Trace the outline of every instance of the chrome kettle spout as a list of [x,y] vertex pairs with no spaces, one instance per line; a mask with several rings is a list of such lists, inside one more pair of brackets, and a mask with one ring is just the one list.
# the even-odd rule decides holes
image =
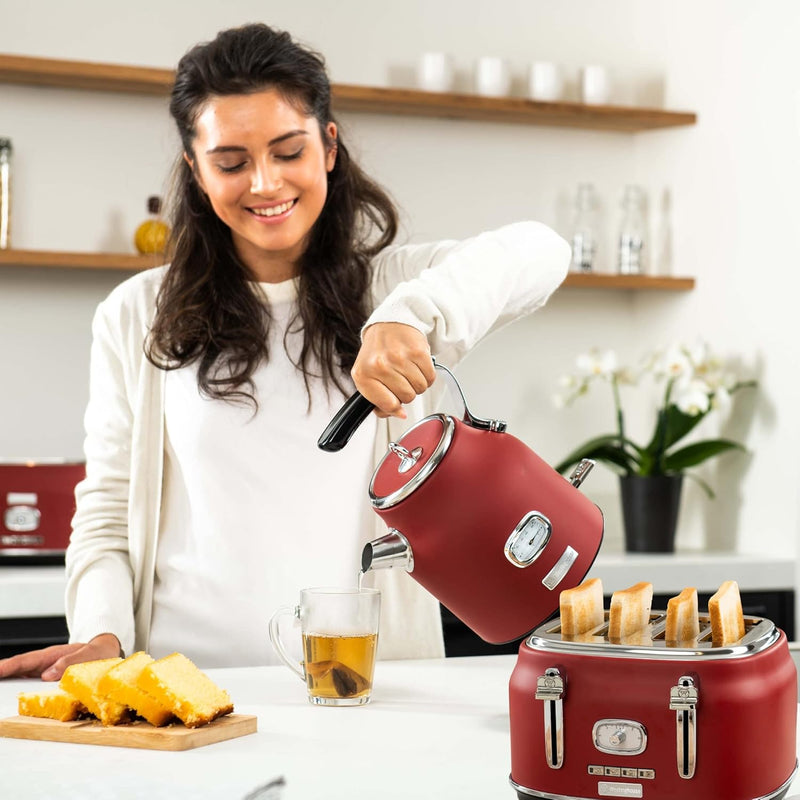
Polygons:
[[361,570],[363,574],[370,570],[397,567],[402,567],[409,573],[413,571],[413,553],[410,545],[404,535],[391,527],[389,533],[366,544],[363,548],[361,562]]

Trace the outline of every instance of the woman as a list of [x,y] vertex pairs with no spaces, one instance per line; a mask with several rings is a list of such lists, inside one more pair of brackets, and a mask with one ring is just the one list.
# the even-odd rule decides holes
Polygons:
[[[566,242],[540,223],[518,223],[465,241],[394,247],[398,216],[387,195],[352,162],[330,109],[330,86],[321,57],[262,24],[223,31],[212,42],[192,48],[179,63],[170,108],[181,138],[170,265],[135,276],[117,287],[98,309],[93,326],[90,399],[86,415],[87,476],[76,491],[77,507],[67,559],[67,614],[72,642],[0,661],[0,677],[31,674],[55,681],[68,664],[143,649],[157,656],[179,649],[203,667],[275,663],[265,633],[269,614],[309,584],[353,584],[363,543],[386,530],[367,506],[366,487],[375,464],[392,438],[431,410],[432,354],[451,366],[488,332],[541,306],[564,277],[570,256]],[[387,571],[375,577],[383,593],[381,657],[430,657],[444,654],[438,603],[403,573]],[[354,386],[376,406],[376,413],[335,457],[317,450],[316,439]]]

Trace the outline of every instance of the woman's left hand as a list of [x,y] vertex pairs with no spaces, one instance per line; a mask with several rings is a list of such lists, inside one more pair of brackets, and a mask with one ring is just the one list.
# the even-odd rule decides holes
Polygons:
[[424,335],[414,327],[400,323],[375,323],[366,328],[362,336],[362,345],[350,374],[358,391],[375,406],[377,415],[381,417],[395,416],[406,419],[402,405],[411,401],[429,387],[435,379],[435,371],[429,346]]

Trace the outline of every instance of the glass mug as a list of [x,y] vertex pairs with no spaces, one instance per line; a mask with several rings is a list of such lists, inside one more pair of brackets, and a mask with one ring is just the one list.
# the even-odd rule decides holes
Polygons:
[[[380,609],[380,592],[374,589],[310,588],[301,591],[299,604],[295,606],[283,606],[274,613],[269,624],[270,641],[281,660],[306,683],[309,701],[313,704],[339,706],[363,705],[369,702],[372,688]],[[300,621],[303,649],[303,661],[299,664],[288,655],[280,636],[279,625],[281,617],[291,615]]]

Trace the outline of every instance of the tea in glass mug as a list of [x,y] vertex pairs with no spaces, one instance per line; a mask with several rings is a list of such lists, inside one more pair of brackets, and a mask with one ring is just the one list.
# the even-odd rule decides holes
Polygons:
[[[277,610],[270,621],[269,630],[270,639],[280,659],[305,681],[310,703],[322,705],[362,705],[370,701],[378,634],[378,625],[380,609],[380,591],[373,589],[311,588],[301,592],[299,605],[285,606]],[[288,656],[279,633],[279,619],[290,614],[300,621],[303,647],[303,661],[299,665]]]

